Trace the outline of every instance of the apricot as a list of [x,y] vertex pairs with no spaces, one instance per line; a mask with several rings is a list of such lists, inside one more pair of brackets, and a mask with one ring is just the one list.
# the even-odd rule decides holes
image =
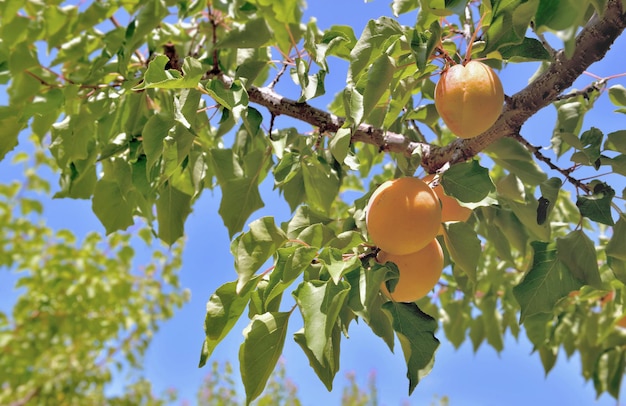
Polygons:
[[384,182],[376,189],[370,198],[366,210],[366,225],[371,240],[382,250],[394,255],[404,255],[418,251],[427,245],[437,234],[441,221],[441,208],[436,193],[423,181],[413,177],[404,177]]
[[[460,205],[458,201],[454,198],[445,194],[443,187],[439,184],[436,186],[432,187],[441,202],[442,214],[442,222],[457,221],[466,222],[471,215],[472,210],[466,207]],[[430,185],[435,175],[431,174],[422,179]],[[443,227],[440,226],[438,234],[443,234]]]
[[490,67],[479,61],[470,61],[466,64],[457,64],[443,71],[435,89],[435,106],[440,116],[449,129],[460,138],[472,138],[482,133],[491,127],[501,114],[504,100],[504,91],[500,80],[496,74]]
[[420,250],[416,252],[405,255],[400,255],[390,254],[384,251],[380,251],[377,256],[377,261],[383,264],[388,261],[395,263],[399,271],[399,278],[391,294],[383,281],[381,287],[382,292],[396,302],[413,302],[427,295],[433,288],[441,277],[444,261],[442,248],[437,240],[433,239],[430,243]]

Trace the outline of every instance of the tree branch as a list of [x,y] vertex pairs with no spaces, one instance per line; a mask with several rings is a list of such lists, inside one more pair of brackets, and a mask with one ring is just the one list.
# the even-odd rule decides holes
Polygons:
[[[429,173],[433,173],[448,162],[452,164],[470,159],[492,143],[501,138],[518,134],[523,124],[534,114],[557,99],[562,92],[573,84],[574,80],[578,77],[593,63],[602,59],[613,43],[626,27],[626,21],[621,0],[608,0],[606,9],[601,17],[592,19],[577,36],[575,50],[571,58],[567,58],[563,50],[557,52],[554,61],[547,70],[524,89],[507,99],[502,114],[491,128],[477,137],[468,140],[458,139],[443,147],[432,146],[428,144],[411,141],[401,134],[391,132],[365,124],[359,125],[352,135],[352,140],[377,145],[381,150],[402,153],[409,155],[417,148],[421,148],[422,156],[422,165]],[[268,108],[273,115],[286,115],[316,126],[322,131],[336,132],[346,120],[305,103],[299,103],[278,94],[271,89],[252,86],[248,90],[250,101]]]

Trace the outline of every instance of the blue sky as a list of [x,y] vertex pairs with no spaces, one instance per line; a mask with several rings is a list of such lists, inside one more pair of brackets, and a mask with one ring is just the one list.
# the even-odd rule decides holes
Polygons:
[[[301,327],[300,320],[296,317],[291,321],[283,355],[288,377],[296,383],[305,405],[339,404],[346,374],[354,372],[364,387],[371,372],[376,372],[379,397],[382,405],[399,405],[406,401],[412,405],[429,405],[435,396],[449,396],[452,405],[473,405],[582,404],[615,405],[615,401],[606,394],[596,402],[592,383],[585,383],[580,372],[580,364],[576,355],[569,362],[561,352],[555,369],[545,378],[538,354],[531,354],[532,347],[522,333],[518,342],[507,334],[504,351],[500,354],[484,344],[475,355],[468,340],[459,350],[454,350],[441,331],[438,335],[442,342],[437,354],[434,369],[417,387],[410,399],[407,394],[406,366],[398,343],[395,355],[390,353],[386,345],[363,324],[352,323],[349,338],[342,341],[341,368],[335,380],[335,392],[328,393],[311,368],[300,347],[289,337]],[[230,242],[227,231],[217,213],[221,196],[218,190],[212,192],[207,190],[196,204],[186,224],[187,235],[180,282],[192,292],[192,300],[169,321],[163,324],[145,358],[145,373],[155,386],[157,392],[173,387],[179,390],[181,397],[193,403],[198,388],[209,369],[198,369],[197,365],[202,342],[205,305],[212,292],[223,283],[236,278],[229,246]],[[351,25],[358,36],[369,19],[391,14],[388,0],[378,0],[368,3],[355,0],[310,0],[305,19],[315,15],[319,27],[324,29],[334,24]],[[91,211],[90,201],[50,200],[46,201],[47,224],[54,228],[70,228],[80,235],[93,230],[105,232]],[[625,127],[624,115],[615,114],[607,96],[603,95],[594,110],[587,115],[583,129],[596,126],[606,133]],[[556,111],[548,106],[525,125],[521,133],[537,145],[548,146]],[[272,191],[271,178],[262,185],[262,194],[266,207],[253,214],[250,220],[267,215],[274,216],[278,223],[290,217],[289,207]],[[247,323],[245,316],[235,327],[228,338],[218,346],[211,360],[232,362],[236,367],[238,350],[243,338],[241,332]],[[501,74],[506,94],[512,94],[524,87],[538,65],[532,64],[509,66]],[[591,73],[602,76],[622,73],[626,38],[620,38],[606,59],[590,68]],[[312,102],[323,109],[345,82],[346,63],[338,62],[331,69],[326,88],[330,93]],[[11,297],[6,270],[0,273],[0,309],[8,309],[7,299]],[[18,176],[20,171],[8,167],[10,156],[0,164],[0,182],[6,182]],[[574,86],[581,89],[593,80],[584,76]],[[415,17],[415,12],[401,18],[404,24],[411,24]],[[0,104],[6,104],[5,91],[0,86]],[[626,78],[619,78],[609,83],[626,85]]]

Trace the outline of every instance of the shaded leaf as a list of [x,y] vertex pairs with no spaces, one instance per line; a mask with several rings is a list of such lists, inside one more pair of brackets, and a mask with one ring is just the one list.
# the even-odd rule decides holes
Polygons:
[[574,230],[564,237],[557,238],[556,242],[557,254],[557,258],[566,265],[574,276],[582,283],[601,289],[602,283],[598,267],[598,261],[594,244],[592,240],[581,230]]
[[237,292],[241,292],[252,276],[276,251],[288,238],[283,231],[277,228],[272,217],[263,217],[252,222],[249,226],[249,231],[243,233],[236,238],[231,244],[230,250],[235,259],[235,268],[238,274]]
[[239,351],[240,371],[246,394],[246,404],[248,404],[262,393],[268,379],[275,367],[283,348],[289,319],[291,312],[270,312],[259,315],[255,315],[248,326],[243,330],[244,340]]
[[430,372],[434,361],[434,354],[439,345],[439,340],[435,337],[434,333],[437,328],[437,322],[431,317],[423,312],[413,303],[398,303],[389,301],[383,304],[383,309],[391,315],[393,321],[392,324],[402,348],[407,366],[407,377],[409,380],[409,395],[413,392],[420,379]]
[[570,272],[565,264],[558,259],[555,244],[533,241],[531,245],[534,251],[533,264],[520,283],[513,288],[513,292],[521,308],[520,322],[524,322],[525,318],[538,313],[550,313],[560,299],[568,295],[572,291],[577,290],[583,285]]
[[237,281],[233,281],[220,286],[211,296],[206,307],[206,314],[204,328],[206,336],[202,349],[199,367],[205,366],[206,360],[211,356],[215,347],[225,338],[242,314],[249,300],[249,291],[243,295],[237,295],[236,290]]
[[446,194],[454,197],[463,202],[478,202],[485,198],[489,193],[495,191],[495,187],[490,178],[488,169],[481,166],[476,160],[464,163],[459,163],[452,166],[445,172],[441,178],[441,183]]

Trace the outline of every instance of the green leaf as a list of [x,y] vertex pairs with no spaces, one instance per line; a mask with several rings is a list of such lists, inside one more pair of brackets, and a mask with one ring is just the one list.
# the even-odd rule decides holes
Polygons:
[[583,120],[587,109],[579,99],[575,98],[571,101],[567,100],[554,103],[557,110],[557,121],[554,128],[551,142],[554,150],[559,157],[569,149],[570,145],[582,150],[578,134],[582,126]]
[[420,71],[424,71],[434,50],[439,43],[441,36],[441,27],[438,21],[433,21],[428,31],[426,32],[421,32],[416,29],[413,30],[410,44],[412,52],[416,61],[416,65]]
[[612,200],[615,195],[615,191],[610,186],[605,183],[596,183],[593,190],[593,194],[589,196],[579,195],[577,199],[576,205],[579,209],[582,216],[586,217],[594,221],[609,225],[613,225],[614,223],[611,213],[611,204]]
[[557,258],[568,267],[571,273],[582,283],[601,289],[602,283],[598,267],[598,261],[594,244],[592,240],[581,230],[573,230],[567,236],[556,239]]
[[370,20],[364,30],[361,36],[350,53],[351,61],[348,72],[347,83],[351,85],[356,84],[364,73],[367,67],[385,51],[387,47],[384,45],[391,43],[404,34],[402,27],[396,20],[388,17],[382,17],[376,20]]
[[142,132],[142,141],[147,160],[147,170],[149,171],[162,156],[164,147],[163,143],[169,132],[175,125],[175,121],[172,117],[161,114],[155,114],[150,117],[144,126]]
[[476,282],[476,271],[481,254],[481,243],[476,233],[471,226],[463,222],[450,222],[443,224],[445,245],[448,252],[455,266],[464,272],[472,282]]
[[[481,3],[485,9],[491,8],[491,20],[485,30],[484,37],[486,42],[486,46],[482,53],[486,54],[504,47],[522,43],[531,21],[535,16],[539,0],[513,0],[502,2],[494,2],[493,6],[489,3]],[[483,11],[484,15],[488,15],[487,11]]]
[[362,268],[357,272],[351,272],[346,275],[346,280],[350,283],[351,287],[348,304],[353,312],[367,323],[375,334],[383,339],[391,351],[393,351],[394,345],[394,332],[392,327],[390,315],[382,310],[382,305],[385,301],[380,293],[380,286],[384,281],[388,272],[386,267],[376,263],[371,269]]
[[340,351],[341,329],[337,323],[333,328],[331,335],[326,344],[326,351],[324,355],[324,362],[320,363],[317,359],[308,345],[304,331],[300,330],[294,334],[294,339],[300,346],[309,360],[310,364],[328,391],[332,390],[333,381],[335,376],[339,369],[340,363]]
[[471,319],[470,314],[470,308],[467,303],[459,300],[455,300],[443,305],[443,309],[447,317],[443,321],[442,325],[447,339],[451,342],[453,346],[457,349],[465,342],[467,330]]
[[266,289],[266,294],[264,299],[267,304],[279,295],[298,277],[299,277],[306,268],[310,267],[312,262],[318,253],[317,247],[295,246],[279,248],[276,253],[277,257],[273,271],[271,272],[268,285]]
[[626,261],[626,214],[622,214],[616,223],[613,228],[613,232],[611,238],[606,246],[606,256],[616,258],[623,261]]
[[533,241],[531,245],[534,251],[533,263],[531,268],[524,276],[521,282],[513,288],[513,292],[521,307],[520,323],[524,322],[525,318],[538,313],[548,313],[552,312],[557,302],[568,295],[572,291],[577,290],[583,285],[570,272],[566,265],[558,259],[555,244]]
[[236,293],[236,288],[237,282],[233,281],[220,286],[211,296],[206,307],[206,314],[204,328],[206,336],[202,349],[201,357],[199,367],[205,366],[206,360],[211,356],[216,346],[225,338],[240,317],[249,301],[249,291],[241,296]]
[[618,130],[607,135],[607,141],[605,144],[604,148],[620,152],[623,154],[626,154],[626,130]]
[[243,330],[244,341],[239,350],[240,371],[245,390],[247,405],[261,394],[279,358],[283,348],[289,319],[291,312],[273,312],[254,316],[249,325]]
[[331,205],[338,195],[340,183],[337,174],[330,168],[329,164],[314,157],[305,158],[302,163],[302,172],[307,203],[313,208],[324,213],[329,213]]
[[344,258],[344,255],[342,251],[336,248],[330,247],[325,247],[320,252],[318,257],[323,264],[325,269],[330,275],[335,284],[339,284],[342,277],[346,274],[360,267],[361,265],[361,261],[357,255],[353,255],[348,258]]
[[244,177],[229,180],[221,184],[222,196],[220,207],[218,211],[228,229],[230,238],[242,229],[251,214],[264,206],[258,188],[258,180],[255,178]]
[[620,349],[610,349],[602,354],[598,359],[593,375],[593,380],[597,395],[599,396],[606,392],[610,393],[615,399],[619,399],[622,380],[626,367],[626,355],[624,351]]
[[626,106],[626,88],[620,84],[609,87],[608,92],[610,101],[615,105],[619,107],[623,107]]
[[540,221],[540,210],[543,210],[542,214],[544,214],[547,220],[554,208],[558,198],[559,191],[563,184],[559,177],[553,177],[540,184],[541,195],[540,200],[543,199],[544,204],[538,203],[538,219],[537,223],[540,225],[543,223]]
[[552,60],[552,56],[546,49],[540,41],[534,38],[525,37],[521,43],[502,47],[498,50],[503,59],[507,60],[509,62],[549,61]]
[[116,181],[103,178],[97,182],[94,191],[92,203],[92,209],[105,228],[107,235],[118,230],[124,230],[134,224],[133,216],[134,206],[127,198],[127,196]]
[[519,178],[525,183],[531,185],[537,185],[543,182],[547,179],[547,175],[541,169],[537,164],[530,152],[517,141],[509,137],[505,137],[493,143],[485,150],[498,166],[501,166]]
[[383,309],[390,314],[393,321],[392,324],[402,348],[407,366],[407,376],[409,380],[409,395],[413,392],[420,379],[430,372],[434,361],[434,354],[439,345],[439,340],[435,337],[434,333],[437,328],[437,321],[423,312],[413,303],[399,303],[390,301],[383,304]]
[[338,318],[341,309],[346,301],[351,286],[345,281],[336,284],[331,281],[305,281],[294,291],[293,295],[303,316],[304,322],[304,333],[306,345],[311,351],[317,362],[322,365],[326,364],[325,357],[327,350],[327,344]]
[[329,145],[330,150],[333,156],[338,162],[343,164],[349,152],[351,143],[351,130],[348,128],[340,128],[332,137],[330,140]]
[[159,196],[156,201],[156,205],[158,226],[158,235],[161,240],[170,245],[174,244],[178,239],[184,235],[184,225],[187,218],[191,211],[191,196],[182,192],[178,189],[174,187],[168,182],[159,189]]
[[190,88],[196,88],[205,72],[205,70],[199,61],[190,57],[185,57],[182,69],[182,73],[175,69],[165,69],[166,65],[169,61],[168,57],[164,55],[156,55],[153,60],[149,63],[148,68],[145,73],[142,83],[134,87],[133,90],[140,90],[150,88],[175,89]]
[[232,27],[215,45],[216,48],[260,48],[267,44],[272,38],[272,33],[265,19],[261,18],[255,18],[247,21],[245,24]]
[[441,183],[446,194],[454,197],[463,202],[478,202],[485,198],[489,193],[495,191],[495,187],[490,178],[488,169],[481,166],[475,159],[469,162],[455,164],[448,169],[441,178]]
[[19,133],[26,125],[22,123],[17,119],[17,113],[15,116],[6,118],[2,117],[4,115],[3,112],[5,106],[0,106],[0,127],[2,130],[0,133],[0,160],[2,160],[6,155],[9,152],[18,144],[18,137]]
[[367,74],[367,78],[363,92],[363,120],[367,122],[370,114],[379,103],[382,97],[388,90],[396,67],[393,59],[388,54],[383,54],[375,59],[369,69]]
[[249,226],[249,231],[243,233],[236,238],[231,244],[230,249],[235,258],[235,268],[238,274],[237,292],[241,292],[252,276],[276,251],[288,238],[283,231],[277,228],[272,217],[263,217],[252,222]]
[[587,11],[588,0],[562,0],[558,1],[548,0],[540,0],[535,19],[535,29],[539,32],[544,32],[545,30],[556,31],[563,31],[573,26],[577,26],[582,20]]

